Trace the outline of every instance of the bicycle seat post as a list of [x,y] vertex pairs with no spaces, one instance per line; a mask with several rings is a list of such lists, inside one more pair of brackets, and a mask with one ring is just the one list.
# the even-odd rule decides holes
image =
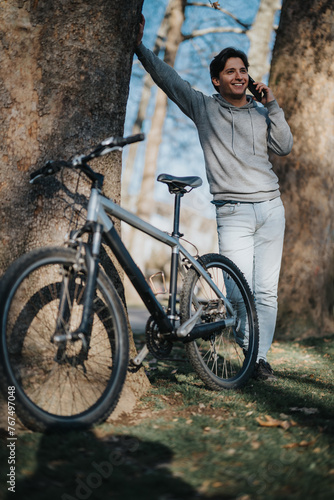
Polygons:
[[[202,185],[202,180],[198,177],[194,176],[182,177],[178,177],[167,174],[160,174],[157,179],[160,182],[167,184],[170,193],[175,195],[174,212],[173,231],[172,235],[177,241],[184,235],[179,232],[180,214],[180,205],[182,197],[191,190]],[[170,284],[168,310],[168,317],[175,328],[175,323],[178,318],[176,311],[177,279],[178,275],[179,255],[179,247],[177,243],[172,250],[170,278]]]
[[[177,318],[176,309],[176,304],[177,284],[177,280],[179,257],[179,248],[177,246],[173,247],[171,260],[170,279],[170,291],[168,309],[168,316],[174,325]],[[173,229],[172,236],[178,240],[178,239],[184,235],[179,232],[180,216],[180,211],[181,199],[184,194],[183,190],[179,190],[173,193],[175,194],[174,210]]]
[[181,191],[176,193],[175,194],[174,210],[173,231],[172,236],[178,238],[184,235],[180,233],[179,234],[180,214],[181,198],[185,194]]

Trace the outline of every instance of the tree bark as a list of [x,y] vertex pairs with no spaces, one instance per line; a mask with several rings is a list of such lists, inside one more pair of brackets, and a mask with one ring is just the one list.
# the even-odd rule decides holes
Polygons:
[[333,139],[334,115],[334,81],[333,0],[284,0],[281,17],[275,45],[271,70],[270,83],[291,127],[294,138],[293,152],[287,157],[274,158],[274,167],[280,178],[283,197],[286,209],[287,224],[284,256],[280,284],[279,327],[297,332],[298,328],[313,327],[320,331],[333,328],[334,282],[334,243],[333,239],[334,211]]
[[[61,244],[69,224],[64,215],[64,198],[71,202],[76,179],[71,173],[65,175],[65,188],[60,179],[47,178],[34,187],[29,184],[29,173],[42,165],[49,159],[68,158],[75,153],[87,151],[107,136],[122,135],[134,47],[141,10],[142,0],[130,0],[126,2],[98,0],[59,0],[52,2],[45,0],[13,0],[0,3],[0,136],[0,228],[1,232],[0,261],[0,273],[4,271],[13,259],[34,247]],[[121,157],[119,153],[102,159],[93,166],[105,176],[105,194],[120,202]],[[130,381],[131,391],[138,396],[147,386],[146,376],[139,371]],[[121,292],[121,282],[117,281]]]

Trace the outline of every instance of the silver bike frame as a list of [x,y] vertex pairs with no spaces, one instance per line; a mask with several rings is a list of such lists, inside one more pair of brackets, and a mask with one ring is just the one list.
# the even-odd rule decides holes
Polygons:
[[160,230],[154,226],[144,221],[134,214],[126,210],[104,196],[95,188],[92,188],[91,194],[88,206],[87,217],[88,222],[98,223],[102,225],[104,232],[108,233],[113,228],[113,224],[107,214],[113,216],[172,248],[172,252],[178,255],[181,253],[192,265],[208,284],[218,297],[221,298],[229,313],[234,317],[234,311],[231,304],[218,287],[214,283],[209,275],[202,266],[180,243],[178,239],[171,236],[167,233]]

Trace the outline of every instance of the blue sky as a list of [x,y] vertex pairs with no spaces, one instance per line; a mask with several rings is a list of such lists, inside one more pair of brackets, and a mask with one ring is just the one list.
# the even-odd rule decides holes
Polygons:
[[[156,175],[162,172],[178,175],[199,175],[203,180],[203,187],[195,191],[198,199],[210,218],[214,216],[214,209],[210,202],[211,198],[206,180],[203,156],[199,143],[196,130],[192,122],[169,100],[168,107],[168,113],[164,128],[164,139],[160,149],[158,165]],[[212,58],[225,46],[234,46],[248,53],[249,47],[248,35],[228,33],[209,35],[181,43],[175,63],[175,68],[182,77],[190,82],[193,86],[207,94],[211,95],[214,91],[210,80],[208,67]],[[229,17],[214,9],[195,7],[187,7],[186,12],[186,19],[182,31],[185,35],[196,29],[200,29],[212,26],[240,26]],[[146,21],[143,43],[151,49],[165,11],[168,0],[144,0],[143,11]],[[141,92],[142,80],[145,73],[135,56],[128,103],[125,127],[125,134],[131,134],[132,125],[136,115]],[[221,6],[246,24],[251,24],[254,20],[261,0],[225,0]],[[145,142],[140,147],[132,181],[131,194],[138,192],[140,185],[144,166]],[[157,183],[154,195],[156,199],[168,201],[170,196],[164,186]],[[143,132],[148,133],[150,125],[150,118],[153,111],[155,92],[153,89],[150,105],[148,109]],[[126,158],[126,152],[124,158],[124,165]]]

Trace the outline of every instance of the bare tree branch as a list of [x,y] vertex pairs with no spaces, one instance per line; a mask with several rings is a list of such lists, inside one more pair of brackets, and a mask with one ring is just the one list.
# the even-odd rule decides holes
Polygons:
[[[227,10],[217,6],[218,7],[214,7],[216,11],[217,10],[218,10],[226,15],[230,17],[234,20],[239,24],[247,29],[249,29],[251,25],[250,24],[246,24],[239,20],[238,18],[228,11]],[[186,6],[195,6],[211,8],[213,7],[212,4],[210,5],[204,2],[188,2]]]
[[212,28],[208,28],[200,30],[196,30],[191,33],[187,35],[182,35],[183,41],[192,39],[196,37],[202,36],[213,33],[229,33],[246,34],[248,30],[246,29],[239,28],[223,27],[210,27]]

